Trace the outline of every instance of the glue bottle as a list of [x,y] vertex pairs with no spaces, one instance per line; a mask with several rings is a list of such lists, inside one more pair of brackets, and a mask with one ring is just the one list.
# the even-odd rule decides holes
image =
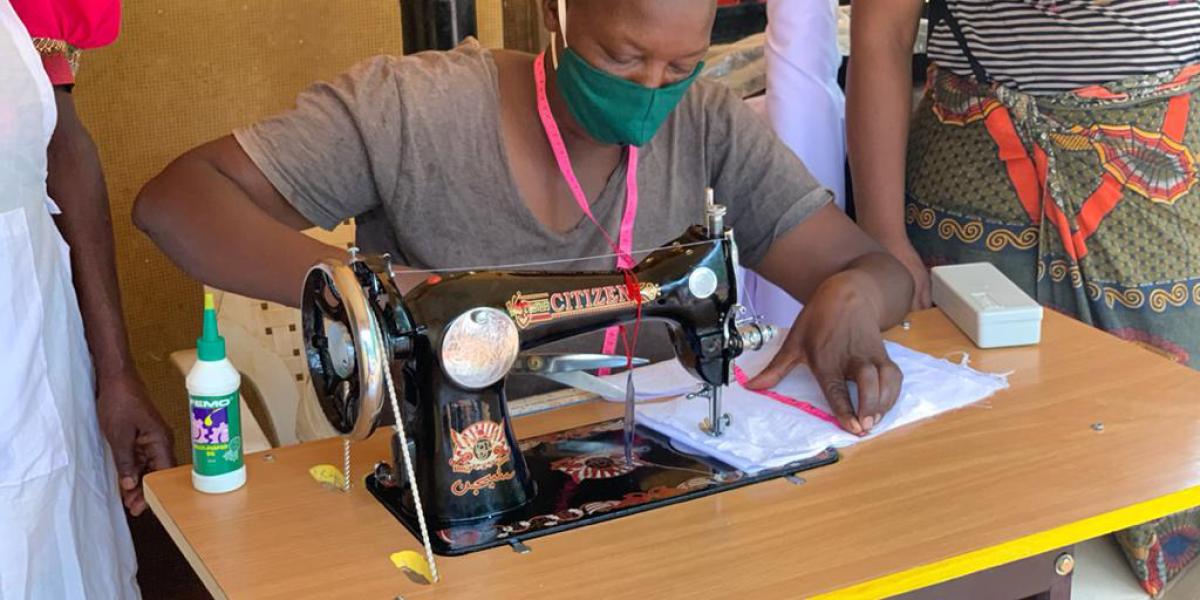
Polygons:
[[194,488],[203,493],[226,493],[242,487],[247,479],[243,458],[239,399],[240,375],[226,357],[225,339],[219,336],[213,294],[205,294],[202,335],[197,341],[197,360],[187,376],[186,382],[189,398],[189,413],[193,462],[192,479]]

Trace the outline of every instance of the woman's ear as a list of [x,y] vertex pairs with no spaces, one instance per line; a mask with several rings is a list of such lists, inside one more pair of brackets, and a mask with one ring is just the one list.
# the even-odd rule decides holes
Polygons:
[[542,0],[543,8],[543,20],[545,28],[552,33],[561,34],[560,21],[558,10],[559,4],[557,0]]

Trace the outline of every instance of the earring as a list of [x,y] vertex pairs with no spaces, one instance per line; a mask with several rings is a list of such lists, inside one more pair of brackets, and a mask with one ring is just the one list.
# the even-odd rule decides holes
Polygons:
[[[559,28],[563,35],[565,49],[567,46],[567,15],[566,0],[558,0],[557,3],[558,15],[557,13]],[[556,71],[558,67],[556,34],[552,33],[551,37],[552,59]]]
[[567,15],[566,0],[558,0],[557,6],[558,8],[558,15],[559,27],[564,37],[564,44],[566,40],[567,30]]

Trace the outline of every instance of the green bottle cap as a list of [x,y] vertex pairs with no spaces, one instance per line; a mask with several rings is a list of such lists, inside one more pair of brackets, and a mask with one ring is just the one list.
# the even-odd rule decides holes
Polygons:
[[211,293],[206,293],[204,301],[203,328],[201,337],[197,341],[197,355],[199,361],[213,362],[222,360],[226,358],[226,350],[225,339],[219,335],[216,315],[214,298]]

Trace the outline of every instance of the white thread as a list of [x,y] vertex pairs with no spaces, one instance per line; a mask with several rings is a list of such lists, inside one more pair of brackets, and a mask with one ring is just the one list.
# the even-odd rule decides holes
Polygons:
[[[410,453],[408,447],[406,434],[404,430],[402,417],[394,385],[390,361],[385,358],[384,373],[391,405],[394,413],[395,423],[394,427],[400,439],[401,452],[407,477],[409,482],[413,497],[415,509],[420,527],[423,545],[434,583],[440,578],[432,550],[432,546],[420,496]],[[382,335],[378,328],[372,328],[379,348],[384,348]]]
[[566,0],[558,0],[557,4],[558,8],[558,15],[559,27],[563,35],[564,41],[564,47],[566,47],[567,23]]
[[351,442],[349,438],[343,438],[344,454],[343,485],[343,491],[348,492],[350,488],[351,474],[350,476],[351,460]]
[[[513,270],[590,260],[613,259],[619,256],[615,253],[562,259],[497,265],[486,265],[467,267],[462,267],[431,269],[414,269],[401,265],[402,269],[398,269],[396,273],[400,275],[407,274],[433,274]],[[648,254],[664,249],[664,246],[630,251],[630,256]],[[711,241],[692,242],[671,247],[685,248],[708,245],[714,243]]]

